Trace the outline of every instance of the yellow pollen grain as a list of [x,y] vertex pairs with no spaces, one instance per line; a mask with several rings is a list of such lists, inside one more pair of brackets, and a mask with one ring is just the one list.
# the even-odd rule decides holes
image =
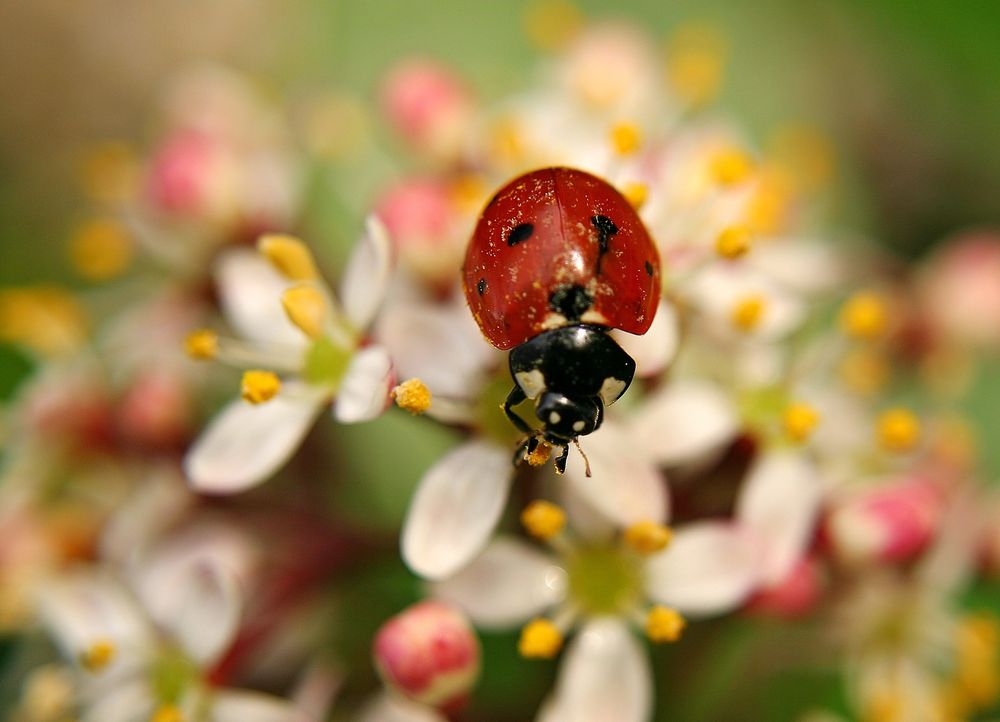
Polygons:
[[150,718],[150,722],[183,722],[184,718],[182,711],[175,705],[167,704],[159,707]]
[[766,309],[767,303],[765,297],[758,295],[750,295],[737,302],[732,309],[731,316],[732,324],[738,329],[745,332],[750,332],[757,328],[762,320]]
[[625,529],[623,538],[627,545],[640,554],[645,555],[650,555],[660,552],[668,546],[672,538],[672,531],[667,527],[655,522],[646,520],[635,523]]
[[547,50],[557,50],[566,46],[578,35],[583,25],[583,16],[578,7],[567,0],[537,0],[528,5],[524,13],[524,30],[529,40],[537,47]]
[[680,26],[669,41],[666,67],[668,80],[674,92],[691,105],[696,106],[701,105],[709,101],[716,95],[722,79],[725,65],[727,50],[725,38],[718,30],[710,26],[692,23]]
[[623,156],[631,155],[637,152],[641,146],[642,142],[642,135],[640,130],[635,124],[626,122],[620,122],[613,126],[609,134],[612,147],[617,154]]
[[69,254],[73,266],[79,275],[88,280],[97,282],[109,280],[121,275],[132,262],[134,251],[132,238],[122,223],[112,218],[95,218],[80,225],[70,239]]
[[807,404],[799,402],[793,402],[784,409],[782,420],[785,433],[793,441],[801,443],[808,439],[820,421],[820,416],[815,408]]
[[716,239],[715,248],[716,252],[720,257],[731,260],[744,256],[750,249],[752,237],[750,230],[747,226],[739,225],[728,227],[722,230]]
[[316,280],[319,276],[313,256],[307,246],[299,239],[290,235],[280,234],[268,234],[261,237],[258,241],[258,250],[285,276],[291,280],[302,281]]
[[855,294],[845,303],[841,310],[839,320],[842,331],[849,336],[862,340],[873,340],[883,335],[888,323],[888,312],[884,298],[879,294],[868,291],[863,291]]
[[563,643],[563,635],[553,622],[543,618],[536,618],[527,624],[522,630],[518,645],[519,654],[526,658],[540,658],[549,659],[555,656],[561,648]]
[[682,615],[674,609],[658,605],[651,608],[646,616],[645,630],[648,637],[654,643],[674,642],[678,640],[686,626],[686,622]]
[[640,210],[647,200],[649,191],[648,186],[644,183],[635,181],[624,184],[621,190],[622,194],[635,210]]
[[914,448],[919,441],[921,428],[919,420],[913,412],[904,408],[892,408],[881,413],[877,419],[876,431],[879,444],[887,451],[896,452],[905,452]]
[[281,382],[279,378],[274,372],[263,370],[248,370],[243,373],[241,385],[241,395],[244,400],[255,405],[269,401],[277,395],[281,387]]
[[197,360],[211,360],[217,357],[219,349],[218,335],[212,329],[199,329],[192,332],[185,338],[184,345],[184,349],[188,356]]
[[566,515],[562,508],[550,502],[542,500],[537,500],[530,503],[522,512],[520,518],[522,524],[531,536],[544,541],[553,538],[562,531],[566,523]]
[[391,391],[390,395],[398,407],[408,411],[413,414],[422,414],[430,408],[432,401],[432,394],[426,385],[419,378],[411,378],[394,387]]
[[739,184],[748,179],[754,168],[753,161],[746,152],[738,148],[731,148],[717,152],[711,158],[709,164],[710,173],[716,182],[721,185],[727,186]]
[[93,643],[87,648],[80,652],[78,659],[81,666],[89,672],[96,673],[106,668],[114,659],[117,653],[116,645],[109,640],[98,640]]
[[529,466],[536,467],[543,466],[550,458],[553,447],[545,441],[541,441],[536,446],[534,450],[529,454],[527,454],[525,458]]
[[327,305],[324,296],[318,289],[311,285],[299,285],[288,289],[282,294],[281,301],[284,311],[291,322],[305,334],[312,339],[317,339],[323,335],[327,313]]

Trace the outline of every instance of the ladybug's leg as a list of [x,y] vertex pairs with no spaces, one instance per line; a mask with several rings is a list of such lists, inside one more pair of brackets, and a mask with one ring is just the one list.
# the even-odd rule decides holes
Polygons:
[[559,456],[555,459],[554,463],[556,471],[560,475],[565,473],[569,451],[569,446],[568,444],[562,447],[562,451]]
[[503,409],[507,417],[516,428],[526,434],[534,435],[535,431],[518,415],[513,411],[513,407],[527,399],[527,397],[523,390],[519,385],[515,385],[508,395],[504,404]]

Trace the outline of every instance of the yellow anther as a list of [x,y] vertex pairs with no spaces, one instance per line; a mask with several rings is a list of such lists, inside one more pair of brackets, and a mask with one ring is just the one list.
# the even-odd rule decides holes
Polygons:
[[519,654],[527,658],[552,658],[559,652],[563,643],[563,635],[553,622],[543,618],[536,618],[527,624],[522,630],[518,645]]
[[511,118],[500,119],[490,130],[490,147],[494,158],[500,163],[514,163],[521,159],[525,152],[525,145],[523,133],[517,121]]
[[747,296],[736,303],[731,311],[731,322],[738,329],[745,332],[750,332],[758,327],[764,315],[767,305],[766,299],[760,295],[755,294]]
[[864,340],[871,340],[877,338],[883,334],[887,326],[888,314],[886,303],[882,296],[873,292],[864,291],[855,294],[845,303],[841,310],[839,320],[841,328],[847,335]]
[[867,348],[860,348],[849,353],[842,361],[839,371],[844,382],[850,389],[859,394],[866,395],[871,395],[882,389],[888,380],[890,373],[889,365],[885,357],[881,352]]
[[303,281],[316,280],[319,276],[313,256],[307,246],[299,239],[289,235],[279,234],[268,234],[261,237],[258,241],[258,249],[283,275],[292,280]]
[[542,466],[549,460],[553,448],[551,444],[543,440],[539,442],[531,453],[526,455],[525,459],[529,466],[536,467]]
[[108,141],[96,145],[88,151],[80,169],[81,181],[84,191],[95,201],[109,203],[117,203],[133,197],[138,186],[139,172],[135,152],[128,144],[118,141]]
[[72,294],[62,288],[51,286],[0,290],[0,340],[23,345],[43,355],[58,355],[73,351],[81,345],[86,335],[86,319],[80,305]]
[[471,212],[475,212],[481,209],[487,199],[490,188],[479,175],[468,173],[461,176],[451,184],[450,193],[452,200],[459,209]]
[[309,285],[299,285],[288,289],[282,294],[281,300],[285,313],[291,322],[310,338],[315,339],[323,336],[327,314],[327,304],[323,295],[316,287]]
[[651,555],[661,551],[668,546],[672,538],[672,533],[669,528],[661,524],[648,520],[635,523],[626,528],[623,535],[624,541],[635,551],[643,555]]
[[799,402],[793,402],[786,407],[783,414],[783,426],[788,437],[797,442],[803,442],[808,439],[820,420],[819,413],[810,405]]
[[640,129],[634,124],[626,122],[620,122],[613,126],[610,132],[610,141],[613,148],[616,153],[623,156],[631,155],[638,151],[642,142],[642,137]]
[[269,401],[277,395],[281,387],[281,382],[278,376],[273,372],[264,370],[248,370],[243,373],[241,387],[241,395],[244,400],[253,404],[259,404]]
[[733,185],[741,183],[747,179],[753,170],[753,161],[747,153],[737,148],[730,148],[716,153],[710,160],[710,171],[716,182],[722,185]]
[[184,718],[182,711],[175,705],[167,704],[161,706],[155,711],[150,719],[150,722],[183,722]]
[[217,357],[219,348],[218,335],[213,331],[209,329],[199,329],[190,333],[186,338],[184,342],[184,347],[185,351],[191,358],[199,360],[211,360]]
[[914,413],[904,408],[894,408],[882,412],[877,421],[877,434],[879,443],[884,449],[894,452],[903,452],[908,451],[915,447],[919,440],[920,434],[920,422]]
[[741,225],[727,227],[722,230],[716,239],[715,248],[718,255],[727,259],[735,259],[743,256],[749,251],[751,243],[751,233],[749,228]]
[[627,182],[621,189],[622,194],[634,209],[639,210],[645,203],[648,198],[649,189],[645,183],[639,182]]
[[672,87],[677,94],[691,105],[700,105],[712,99],[716,94],[722,78],[727,51],[725,38],[713,27],[703,25],[690,24],[679,27],[670,40],[667,61],[667,75]]
[[426,385],[419,378],[411,378],[394,387],[391,391],[391,397],[395,402],[397,406],[414,414],[422,414],[430,408],[432,401],[432,394]]
[[530,503],[522,512],[520,518],[522,524],[531,536],[541,540],[548,540],[559,534],[566,525],[566,515],[562,508],[552,503],[542,500],[537,500]]
[[678,641],[687,623],[680,613],[671,608],[657,605],[651,608],[647,615],[645,629],[648,637],[654,644]]
[[537,47],[548,50],[556,50],[567,46],[579,32],[583,24],[583,18],[579,9],[572,3],[565,0],[537,0],[528,5],[524,14],[524,29],[530,41]]
[[94,673],[98,672],[106,668],[114,659],[117,653],[116,645],[109,640],[99,640],[94,642],[87,648],[79,653],[78,659],[81,666],[89,672]]
[[130,234],[120,222],[111,218],[97,218],[80,225],[70,240],[70,257],[75,270],[83,277],[92,281],[105,281],[121,275],[131,263],[133,256],[133,244]]

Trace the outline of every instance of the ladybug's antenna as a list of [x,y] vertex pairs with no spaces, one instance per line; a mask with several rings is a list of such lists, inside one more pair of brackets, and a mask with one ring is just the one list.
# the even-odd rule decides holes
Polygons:
[[581,455],[585,463],[585,474],[588,478],[592,476],[591,469],[588,458],[581,446],[578,437],[572,441]]

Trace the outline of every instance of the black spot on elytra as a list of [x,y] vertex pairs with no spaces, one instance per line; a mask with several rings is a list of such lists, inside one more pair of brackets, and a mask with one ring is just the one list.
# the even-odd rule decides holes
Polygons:
[[549,305],[551,309],[564,316],[568,321],[577,321],[592,305],[593,299],[583,286],[576,284],[572,285],[564,285],[557,288],[549,297]]
[[477,293],[481,296],[485,293],[487,286],[487,282],[485,278],[481,278],[477,284]]
[[596,268],[596,274],[600,275],[603,258],[608,250],[610,239],[612,236],[618,233],[618,228],[611,219],[603,215],[595,215],[591,217],[591,222],[597,231],[598,235],[599,253]]
[[645,261],[645,270],[648,276],[652,277],[653,275],[654,270],[652,265],[649,261]]
[[529,223],[522,223],[515,227],[510,233],[507,240],[508,246],[514,246],[530,238],[534,229],[533,225]]

